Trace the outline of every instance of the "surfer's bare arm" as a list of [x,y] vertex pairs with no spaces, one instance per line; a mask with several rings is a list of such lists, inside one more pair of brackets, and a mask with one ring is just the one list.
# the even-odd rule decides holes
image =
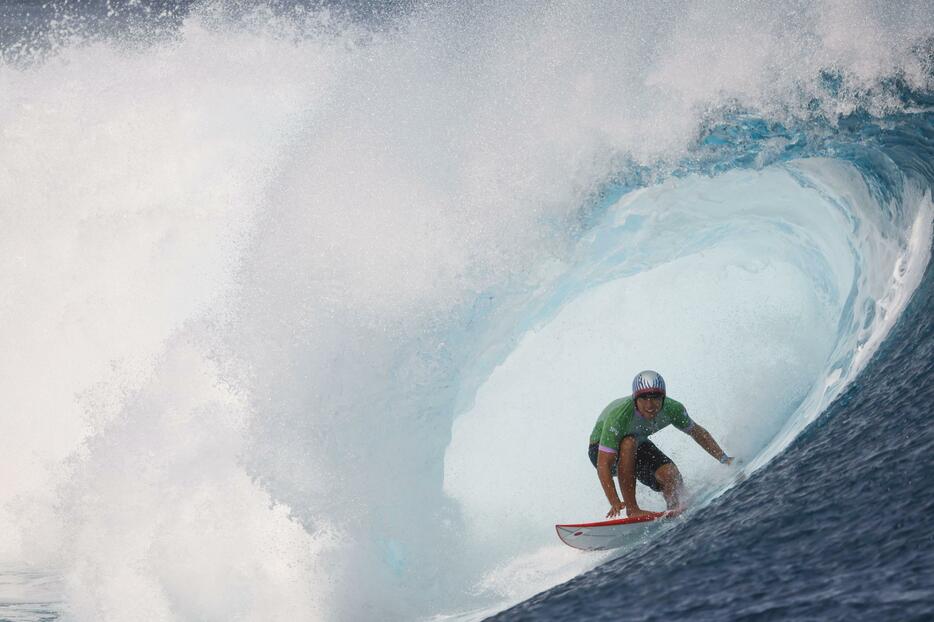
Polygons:
[[619,515],[624,507],[622,501],[620,501],[612,474],[612,465],[619,458],[617,454],[600,451],[598,457],[597,470],[600,482],[611,508],[607,514],[607,518],[613,518]]
[[619,483],[628,517],[638,516],[646,513],[638,507],[636,500],[635,489],[635,471],[636,453],[638,444],[634,436],[625,436],[620,443],[619,476]]
[[688,433],[699,445],[713,457],[719,461],[726,464],[730,464],[733,459],[726,455],[707,430],[700,425],[695,423]]

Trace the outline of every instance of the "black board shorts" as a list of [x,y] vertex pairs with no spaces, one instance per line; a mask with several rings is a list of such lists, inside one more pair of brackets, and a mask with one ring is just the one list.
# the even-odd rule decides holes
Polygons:
[[[662,466],[666,464],[673,464],[672,460],[668,457],[650,441],[646,440],[638,445],[636,456],[635,474],[638,480],[655,491],[661,491],[662,489],[655,476],[655,472]],[[596,468],[599,450],[599,444],[590,444],[588,450],[588,454],[591,462]],[[618,476],[618,458],[611,466],[611,476]]]

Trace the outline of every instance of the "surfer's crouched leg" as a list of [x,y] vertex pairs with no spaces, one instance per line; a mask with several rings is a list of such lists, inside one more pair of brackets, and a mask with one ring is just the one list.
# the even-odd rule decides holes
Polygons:
[[683,483],[679,470],[672,460],[650,441],[646,440],[640,443],[637,453],[636,468],[637,479],[653,490],[662,493],[669,509],[674,509],[680,506]]
[[636,457],[636,477],[645,485],[657,492],[663,491],[662,483],[657,479],[656,475],[662,467],[673,464],[672,460],[659,449],[650,440],[645,440],[639,444]]
[[673,463],[668,463],[658,468],[655,473],[655,478],[661,487],[661,491],[666,501],[668,509],[672,510],[680,508],[683,489],[683,480],[677,466]]

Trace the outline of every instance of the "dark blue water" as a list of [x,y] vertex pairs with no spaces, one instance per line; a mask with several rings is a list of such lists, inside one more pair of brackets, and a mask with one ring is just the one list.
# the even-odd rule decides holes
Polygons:
[[934,312],[934,272],[929,267],[909,306],[877,354],[857,380],[781,456],[688,520],[639,549],[537,596],[490,619],[507,620],[934,620]]

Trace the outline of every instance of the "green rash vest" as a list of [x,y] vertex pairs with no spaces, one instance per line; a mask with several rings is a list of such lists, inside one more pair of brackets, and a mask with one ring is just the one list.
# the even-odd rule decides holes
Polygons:
[[618,453],[620,444],[624,436],[633,435],[639,444],[647,440],[648,436],[672,424],[681,431],[689,432],[695,425],[688,415],[685,408],[680,402],[666,397],[663,407],[659,413],[651,420],[644,418],[635,408],[633,397],[623,397],[612,402],[602,411],[590,436],[590,444],[598,444],[601,452]]

